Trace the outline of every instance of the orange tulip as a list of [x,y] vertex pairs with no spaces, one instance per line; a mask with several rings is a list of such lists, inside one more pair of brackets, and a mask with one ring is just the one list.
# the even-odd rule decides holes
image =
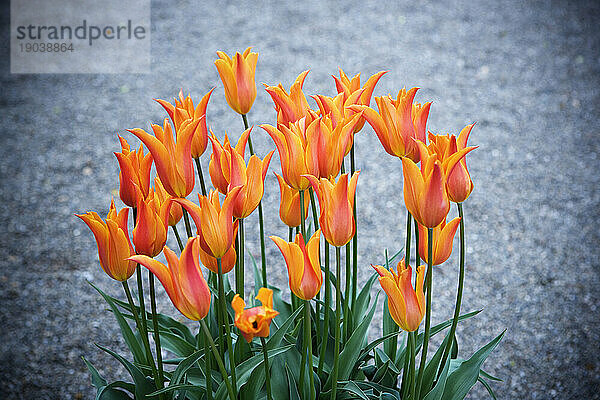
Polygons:
[[[462,158],[451,171],[447,172],[447,188],[449,199],[454,202],[459,203],[465,201],[470,195],[474,188],[474,186],[467,168],[466,162],[466,158]],[[444,160],[448,159],[458,152],[466,149],[467,141],[474,124],[470,124],[463,128],[458,137],[454,135],[437,135],[429,134],[430,146],[435,153],[439,155],[440,159]]]
[[170,211],[171,201],[161,202],[159,196],[155,195],[154,190],[151,189],[148,196],[145,200],[139,194],[137,206],[138,214],[136,223],[132,233],[132,242],[136,249],[136,253],[153,257],[160,253],[167,240],[169,212]]
[[289,127],[283,125],[279,125],[279,129],[267,124],[260,126],[270,135],[276,146],[279,154],[283,178],[288,185],[297,190],[304,190],[308,188],[309,182],[303,175],[312,173],[308,168],[306,150],[307,146],[306,129],[306,119],[303,118],[296,122],[290,123]]
[[[236,263],[237,259],[237,253],[233,244],[221,259],[221,272],[224,274],[230,272],[234,267]],[[218,266],[217,259],[210,254],[206,252],[200,248],[200,255],[199,255],[201,263],[207,268],[214,273],[218,273]],[[237,234],[237,221],[234,225],[234,241]]]
[[134,254],[133,248],[130,242],[127,225],[128,215],[128,209],[124,208],[118,214],[112,199],[106,222],[102,220],[96,212],[87,212],[86,214],[76,215],[84,221],[92,231],[96,240],[98,249],[99,259],[102,269],[113,279],[120,281],[127,281],[135,271],[136,266],[135,263],[127,260],[130,256]]
[[323,178],[319,180],[313,176],[305,175],[315,191],[319,200],[320,212],[320,226],[327,241],[334,246],[342,246],[348,243],[356,233],[356,227],[353,214],[354,202],[354,196],[356,189],[357,182],[360,171],[356,171],[348,184],[348,174],[342,174],[337,183],[332,179],[330,180]]
[[[171,205],[169,213],[168,224],[170,226],[175,226],[181,219],[183,215],[183,211],[181,205],[177,203],[171,202]],[[155,194],[158,198],[161,204],[166,202],[173,197],[167,193],[162,184],[159,177],[155,177]]]
[[326,178],[328,179],[336,177],[340,172],[342,162],[347,150],[349,151],[352,145],[354,128],[359,123],[362,113],[341,121],[334,128],[331,118],[327,116],[316,119],[306,128],[306,163],[310,174],[318,178]]
[[183,206],[190,214],[196,225],[201,249],[209,255],[216,258],[222,258],[229,250],[233,243],[234,237],[234,227],[236,226],[232,221],[234,205],[242,187],[236,187],[230,189],[223,202],[222,207],[219,201],[219,195],[217,191],[211,190],[208,197],[199,195],[200,206],[186,199],[176,199],[174,200]]
[[135,207],[137,202],[137,195],[136,186],[140,189],[144,198],[148,195],[150,184],[150,172],[153,160],[151,154],[144,155],[143,147],[141,144],[139,150],[130,151],[130,147],[127,141],[118,135],[122,149],[121,153],[114,153],[119,163],[120,168],[119,179],[120,183],[119,190],[119,195],[124,204],[130,207]]
[[[445,262],[451,255],[453,241],[460,222],[460,218],[455,218],[448,223],[444,220],[437,226],[433,230],[433,238],[432,243],[433,253],[432,257],[433,261],[433,265],[439,265]],[[428,237],[427,230],[428,229],[419,224],[419,253],[421,258],[424,262],[428,262]]]
[[309,70],[305,70],[299,75],[291,86],[289,93],[284,89],[281,83],[276,86],[271,86],[265,85],[266,90],[269,94],[275,104],[275,108],[277,112],[277,124],[287,126],[298,121],[306,116],[308,124],[313,118],[315,113],[311,111],[306,98],[302,90],[304,82]]
[[235,312],[235,325],[241,332],[246,341],[250,343],[255,336],[262,337],[269,337],[270,324],[273,318],[280,314],[273,309],[273,294],[272,290],[265,288],[260,288],[256,299],[260,301],[263,305],[247,309],[244,309],[246,304],[239,294],[235,294],[232,303],[232,307]]
[[321,231],[317,230],[306,244],[301,233],[297,234],[294,242],[288,242],[276,236],[270,236],[282,253],[284,257],[288,271],[290,288],[295,295],[304,300],[312,300],[320,290],[322,283],[322,273],[320,268],[319,253],[319,243]]
[[[334,78],[338,94],[341,94],[344,102],[345,108],[353,104],[360,105],[369,106],[374,89],[381,77],[389,71],[381,71],[371,76],[361,88],[360,81],[360,73],[357,74],[350,80],[341,68],[339,68],[340,77],[332,76]],[[354,129],[354,134],[360,131],[364,125],[365,119],[361,118]],[[362,89],[359,94],[358,98],[350,102],[346,101],[355,93],[360,89]]]
[[[280,175],[275,173],[279,183],[281,196],[279,214],[282,221],[285,224],[290,227],[298,227],[301,223],[300,200],[299,191],[288,186]],[[305,219],[308,214],[308,209],[310,201],[310,196],[304,196],[304,211]]]
[[371,107],[359,105],[349,107],[356,111],[364,111],[363,115],[372,127],[387,153],[397,157],[407,157],[418,164],[420,155],[414,139],[426,142],[426,124],[431,103],[427,103],[422,106],[412,104],[418,88],[413,88],[408,91],[404,89],[400,91],[396,100],[392,99],[391,96],[375,97],[379,112],[374,111]]
[[255,155],[251,156],[247,166],[242,156],[228,145],[228,151],[231,155],[230,178],[228,190],[234,187],[241,187],[240,193],[237,198],[234,204],[233,216],[238,219],[246,218],[257,208],[264,194],[264,181],[274,150],[267,154],[267,156],[262,160]]
[[[209,167],[209,173],[214,187],[219,190],[222,194],[226,194],[230,180],[231,152],[230,142],[226,132],[222,146],[221,144],[212,131],[211,132],[210,139],[213,151],[210,158]],[[246,144],[247,144],[252,127],[243,132],[233,150],[239,154],[243,159],[245,152]]]
[[183,91],[179,91],[179,99],[175,98],[175,105],[160,99],[155,99],[167,112],[174,124],[176,132],[182,129],[184,124],[190,119],[194,122],[200,120],[194,131],[191,148],[191,156],[198,159],[206,150],[208,139],[208,133],[206,121],[206,113],[207,105],[214,88],[214,86],[207,94],[203,96],[198,105],[195,108],[191,96],[183,97]]
[[129,259],[138,263],[151,271],[159,280],[165,289],[173,304],[183,315],[192,320],[198,321],[202,319],[208,314],[211,300],[211,293],[202,273],[198,258],[199,248],[199,238],[195,237],[188,240],[179,260],[174,252],[165,246],[163,251],[168,262],[168,266],[150,257],[142,255],[135,255]]
[[195,179],[191,154],[191,144],[194,133],[200,121],[196,121],[188,120],[188,124],[184,123],[179,131],[176,132],[177,140],[174,140],[170,123],[167,118],[164,121],[164,128],[158,125],[153,124],[152,126],[155,136],[149,134],[143,130],[138,128],[129,131],[139,138],[148,148],[153,156],[157,172],[166,191],[171,195],[175,197],[185,197],[190,194],[194,187]]
[[218,59],[214,62],[224,86],[226,100],[230,107],[238,113],[243,115],[249,112],[257,95],[257,91],[255,81],[255,73],[258,56],[258,54],[251,51],[251,47],[249,47],[241,54],[237,51],[232,59],[225,53],[221,51],[217,51]]
[[414,289],[411,281],[412,271],[411,265],[406,265],[403,258],[398,264],[396,273],[391,267],[390,270],[378,265],[372,265],[380,276],[379,281],[388,298],[388,307],[390,314],[395,322],[405,331],[412,332],[417,330],[425,314],[426,305],[423,286],[425,275],[425,266],[421,266],[417,267],[416,290]]

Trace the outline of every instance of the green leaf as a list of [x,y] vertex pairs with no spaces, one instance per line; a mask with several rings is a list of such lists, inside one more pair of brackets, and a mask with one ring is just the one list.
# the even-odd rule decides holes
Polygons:
[[177,367],[173,373],[171,379],[169,386],[178,384],[182,382],[186,372],[199,360],[203,357],[204,353],[204,348],[193,353],[183,360]]
[[135,393],[135,385],[126,382],[120,381],[116,381],[98,390],[96,397],[96,400],[131,400],[130,396],[121,390],[117,390],[117,388],[121,388],[126,390],[131,393]]
[[479,375],[478,380],[484,386],[488,392],[490,396],[493,400],[497,400],[496,396],[493,390],[489,384],[485,379],[480,376]]
[[[440,376],[436,384],[429,393],[425,396],[423,400],[440,400],[444,394],[444,390],[446,385],[451,358],[448,358],[445,363],[444,367]],[[435,367],[436,371],[437,371],[437,366]],[[449,337],[447,335],[446,339]],[[435,365],[439,364],[439,362]]]
[[365,314],[371,299],[370,293],[373,285],[379,274],[375,273],[367,280],[357,297],[356,304],[352,307],[353,315],[355,321],[361,321]]
[[159,395],[165,393],[171,392],[177,390],[185,390],[198,392],[202,392],[204,393],[206,391],[204,387],[188,384],[179,384],[175,385],[170,385],[167,387],[156,391],[146,396],[149,397],[154,397]]
[[294,322],[296,318],[304,308],[304,306],[298,308],[295,312],[291,314],[283,324],[279,327],[277,329],[271,336],[266,343],[269,350],[273,349],[280,346],[284,336]]
[[365,392],[353,381],[350,381],[349,383],[342,387],[340,387],[340,390],[344,390],[349,392],[355,395],[359,398],[363,400],[369,400],[369,398]]
[[442,343],[426,366],[423,376],[422,387],[423,393],[426,393],[432,385],[436,377],[438,371],[442,356],[448,341],[450,332],[448,331]]
[[297,386],[289,367],[286,363],[285,368],[289,390],[289,399],[292,400],[300,400],[300,395],[299,395]]
[[95,345],[102,350],[113,356],[115,358],[125,367],[131,376],[134,381],[135,385],[135,397],[138,399],[143,399],[145,395],[149,394],[155,390],[155,387],[152,381],[147,378],[146,377],[139,368],[134,365],[115,352],[96,343]]
[[88,282],[105,300],[109,305],[116,318],[123,337],[127,345],[134,357],[135,362],[141,364],[148,365],[147,358],[141,343],[136,337],[120,311],[110,296],[106,294],[92,283],[88,281]]
[[481,348],[469,359],[461,363],[456,370],[453,371],[448,378],[442,399],[445,400],[454,400],[463,399],[472,387],[476,383],[479,376],[481,366],[485,360],[501,340],[506,331],[503,332],[486,345]]
[[480,370],[480,375],[485,378],[490,380],[495,381],[503,382],[503,380],[488,373],[481,369]]
[[[384,301],[383,320],[383,335],[385,336],[391,334],[389,333],[398,332],[399,328],[391,316],[389,312],[388,301]],[[384,342],[384,350],[390,359],[395,359],[397,350],[397,339],[395,336],[394,339],[391,339]]]
[[83,357],[82,358],[82,359],[90,372],[92,379],[92,385],[98,389],[107,385],[107,381],[102,377],[94,366]]
[[187,357],[196,351],[196,347],[189,343],[181,337],[173,333],[166,331],[160,330],[159,332],[161,340],[161,346],[165,349],[169,350],[177,356],[182,357]]

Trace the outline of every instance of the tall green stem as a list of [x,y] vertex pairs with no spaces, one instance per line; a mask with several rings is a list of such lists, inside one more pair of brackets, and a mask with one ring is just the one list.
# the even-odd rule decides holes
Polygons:
[[341,267],[341,252],[340,247],[336,247],[336,313],[335,336],[334,363],[331,376],[332,386],[332,392],[331,399],[336,399],[337,387],[337,382],[339,367],[340,338],[341,334],[340,324],[341,316],[341,287],[340,283]]
[[449,355],[452,345],[457,326],[460,313],[464,283],[465,267],[465,246],[464,217],[463,212],[462,203],[457,203],[459,217],[461,218],[459,227],[460,233],[460,260],[459,279],[456,300],[454,315],[449,335],[449,339],[443,354],[437,376],[441,374],[445,363]]
[[201,164],[199,157],[198,158],[194,158],[198,174],[201,187],[202,195],[207,197],[207,193],[202,171]]
[[[202,335],[198,334],[199,338],[201,335],[203,339],[204,354],[205,366],[205,371],[204,371],[206,382],[206,390],[207,400],[212,400],[212,366],[210,350],[209,338],[207,338],[207,335],[204,331]],[[200,349],[200,342],[197,347]],[[210,337],[210,331],[209,334]]]
[[304,301],[305,322],[304,335],[304,339],[306,348],[307,358],[307,370],[309,378],[309,382],[310,392],[308,397],[310,400],[314,400],[315,394],[314,386],[313,363],[313,359],[311,329],[311,315],[310,304],[308,300]]
[[154,276],[152,272],[148,269],[149,288],[150,292],[151,306],[153,325],[155,346],[156,346],[156,354],[158,369],[158,388],[161,389],[163,388],[164,379],[164,375],[161,344],[160,338],[157,309],[155,293]]
[[324,245],[325,259],[325,278],[324,282],[325,288],[325,303],[323,329],[321,345],[319,359],[318,370],[317,374],[320,376],[322,371],[328,342],[329,334],[330,307],[331,299],[330,273],[329,258],[329,244],[326,240]]
[[142,340],[146,353],[148,357],[148,361],[152,370],[153,378],[154,376],[155,381],[158,381],[158,376],[147,336],[144,338],[143,331],[143,327],[139,315],[137,314],[135,306],[132,295],[127,281],[123,281],[122,284],[130,307],[138,330],[142,336]]
[[416,336],[417,338],[416,332],[411,332],[413,333],[409,333],[410,345],[410,376],[409,380],[410,384],[409,389],[410,396],[414,399],[415,389],[415,369],[416,359],[415,361],[416,355]]
[[345,286],[343,319],[344,323],[344,331],[343,340],[344,344],[348,339],[351,333],[350,330],[349,305],[351,294],[351,254],[351,244],[349,241],[345,246]]
[[[242,117],[244,125],[244,129],[246,130],[249,128],[249,124],[247,119],[247,115],[246,114],[242,114]],[[249,135],[248,142],[249,148],[251,155],[253,155],[255,154],[253,148],[252,140],[250,136]]]
[[299,193],[300,204],[301,224],[301,230],[302,236],[305,242],[307,241],[306,234],[306,224],[305,220],[306,218],[304,206],[304,194],[305,196],[304,190],[300,190]]
[[177,241],[180,251],[183,251],[184,246],[183,245],[181,238],[177,229],[176,225],[172,225],[174,226],[171,226]]
[[188,238],[191,238],[193,236],[189,215],[186,209],[182,207],[183,214],[186,230],[186,231]]
[[233,350],[231,334],[231,329],[229,325],[229,320],[226,307],[226,302],[224,290],[224,279],[222,271],[222,265],[221,258],[217,258],[218,275],[219,283],[219,301],[221,312],[222,317],[222,321],[225,326],[226,336],[225,334],[229,353],[230,366],[232,381],[234,388],[236,387],[235,361],[233,355],[234,354]]
[[[358,231],[357,208],[357,196],[355,190],[354,196],[354,200],[353,215],[355,223],[356,231],[354,236],[352,240],[352,305],[356,304],[357,294],[357,286],[358,264],[357,266],[358,258]],[[351,170],[351,177],[356,170],[355,161],[354,143],[351,148],[350,154]]]
[[265,339],[262,337],[260,337],[261,344],[263,352],[264,358],[265,380],[266,380],[267,400],[272,400],[271,388],[270,377],[270,371],[268,359],[268,350],[267,348]]
[[204,332],[205,336],[208,340],[212,350],[214,357],[216,360],[223,379],[226,385],[230,400],[236,400],[236,396],[232,385],[230,381],[224,366],[223,361],[218,352],[213,341],[207,326],[204,320],[200,320],[200,324]]
[[433,236],[433,229],[428,227],[428,263],[426,279],[426,287],[427,291],[426,298],[426,317],[425,324],[424,339],[419,369],[418,379],[416,389],[416,395],[415,399],[419,399],[421,390],[422,383],[426,361],[429,341],[430,331],[432,288],[432,280],[433,252],[432,248]]
[[[405,262],[408,266],[410,263],[411,251],[411,215],[409,211],[407,211],[406,239],[405,246]],[[395,363],[397,354],[397,343],[398,339],[396,335],[396,337],[390,338],[390,349],[391,354],[387,354]],[[405,367],[404,372],[408,364],[406,355],[405,351],[405,361],[404,363]],[[395,332],[399,330],[399,326],[394,325]],[[403,380],[407,376],[405,372],[403,375]],[[388,268],[390,266],[385,266]]]
[[242,296],[244,295],[244,279],[245,259],[244,261],[245,253],[245,240],[244,219],[239,219],[238,231],[239,243],[238,254],[239,266],[236,272],[236,292]]

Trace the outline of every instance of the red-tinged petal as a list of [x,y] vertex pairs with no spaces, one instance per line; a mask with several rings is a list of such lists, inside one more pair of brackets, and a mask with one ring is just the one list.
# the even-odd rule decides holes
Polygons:
[[460,218],[455,218],[441,228],[437,236],[436,240],[434,240],[434,265],[439,265],[446,261],[450,257],[452,250],[453,241],[460,222]]
[[218,52],[220,59],[215,61],[215,65],[217,69],[224,86],[226,100],[227,102],[233,110],[241,114],[241,110],[239,105],[237,88],[234,71],[232,67],[233,61],[224,53]]
[[[143,255],[134,255],[128,259],[143,266],[152,272],[160,281],[172,302],[176,307],[179,302],[179,295],[177,292],[173,277],[169,269],[162,263],[150,257]],[[165,246],[164,251],[165,256],[169,255],[177,258],[173,252]]]
[[419,168],[413,161],[407,158],[403,158],[402,161],[403,170],[404,188],[403,193],[406,207],[413,216],[419,220],[420,211],[419,210],[419,199],[425,188],[425,184]]
[[444,178],[440,163],[436,161],[432,174],[426,183],[424,192],[419,201],[420,216],[422,220],[418,222],[429,228],[433,228],[440,224],[445,218],[449,211],[450,206],[445,187]]

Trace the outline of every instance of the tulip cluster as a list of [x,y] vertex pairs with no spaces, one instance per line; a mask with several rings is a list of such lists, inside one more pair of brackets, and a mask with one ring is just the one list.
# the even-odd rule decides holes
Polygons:
[[[457,135],[435,135],[426,129],[432,102],[415,103],[418,88],[401,89],[395,97],[385,95],[374,98],[378,110],[371,107],[374,90],[387,71],[376,72],[361,85],[360,73],[350,78],[339,68],[339,76],[333,75],[335,95],[304,95],[303,86],[309,71],[302,72],[287,91],[282,84],[264,86],[276,110],[276,125],[260,124],[275,146],[261,158],[252,147],[253,127],[248,125],[248,115],[257,97],[255,78],[258,55],[249,48],[231,57],[219,50],[215,64],[228,105],[242,117],[245,128],[234,145],[226,132],[221,140],[207,123],[207,109],[214,87],[197,102],[180,91],[173,103],[156,100],[168,115],[160,124],[151,124],[151,134],[140,128],[126,130],[141,141],[140,149],[132,151],[126,139],[120,136],[121,152],[115,153],[119,167],[119,198],[133,213],[133,228],[130,240],[127,207],[118,212],[113,199],[105,221],[94,212],[78,215],[95,235],[101,267],[113,279],[122,282],[128,302],[110,302],[113,311],[120,317],[119,305],[133,316],[143,349],[122,316],[120,322],[125,337],[147,382],[152,382],[155,397],[166,399],[198,382],[205,398],[256,398],[260,392],[272,399],[272,364],[276,361],[286,376],[285,393],[298,392],[304,399],[331,398],[359,389],[403,398],[422,399],[447,378],[450,353],[459,317],[464,277],[465,250],[463,204],[474,188],[464,157],[477,147],[466,146],[473,124],[467,126]],[[376,272],[361,291],[358,286],[357,189],[360,171],[355,168],[355,136],[368,122],[386,152],[401,160],[393,177],[403,177],[403,195],[407,213],[406,246],[395,271],[388,263],[373,266]],[[427,363],[431,316],[433,266],[440,266],[450,259],[454,238],[460,226],[461,247],[459,282],[455,311],[447,337],[436,356]],[[262,203],[267,173],[276,150],[279,157],[280,220],[288,227],[288,237],[269,236],[283,256],[271,268],[287,267],[289,290],[269,289]],[[262,305],[245,308],[245,222],[257,209],[260,227],[261,268],[255,265],[255,297]],[[363,347],[375,305],[369,306],[371,287],[377,275],[387,298],[381,348]],[[158,279],[177,311],[201,325],[197,339],[182,324],[157,312],[154,279]],[[186,358],[175,371],[165,371],[164,349]],[[141,267],[148,270],[151,312],[146,311]],[[201,360],[200,378],[183,385],[186,372]],[[417,334],[425,319],[420,366],[416,370]],[[138,305],[133,298],[127,282],[137,271]],[[385,371],[373,373],[359,365],[372,358],[376,369],[385,363]],[[166,245],[170,227],[177,241],[180,255]],[[397,349],[399,329],[408,333],[403,352]],[[207,162],[211,186],[207,190],[201,165]],[[451,201],[457,204],[459,217],[448,220]],[[260,365],[264,382],[256,376],[252,385],[248,379]],[[178,227],[183,219],[187,241],[182,240]],[[335,249],[335,271],[330,264],[330,246]],[[149,331],[157,344],[154,353],[150,350]],[[275,320],[279,332],[271,336],[271,322]],[[195,165],[200,188],[189,198],[196,186]],[[235,275],[235,287],[230,286],[229,275]],[[299,369],[289,375],[287,364]],[[252,355],[255,349],[262,351],[262,357]],[[162,252],[167,264],[156,259]],[[413,275],[411,255],[416,264]],[[258,336],[260,347],[252,342]]]

